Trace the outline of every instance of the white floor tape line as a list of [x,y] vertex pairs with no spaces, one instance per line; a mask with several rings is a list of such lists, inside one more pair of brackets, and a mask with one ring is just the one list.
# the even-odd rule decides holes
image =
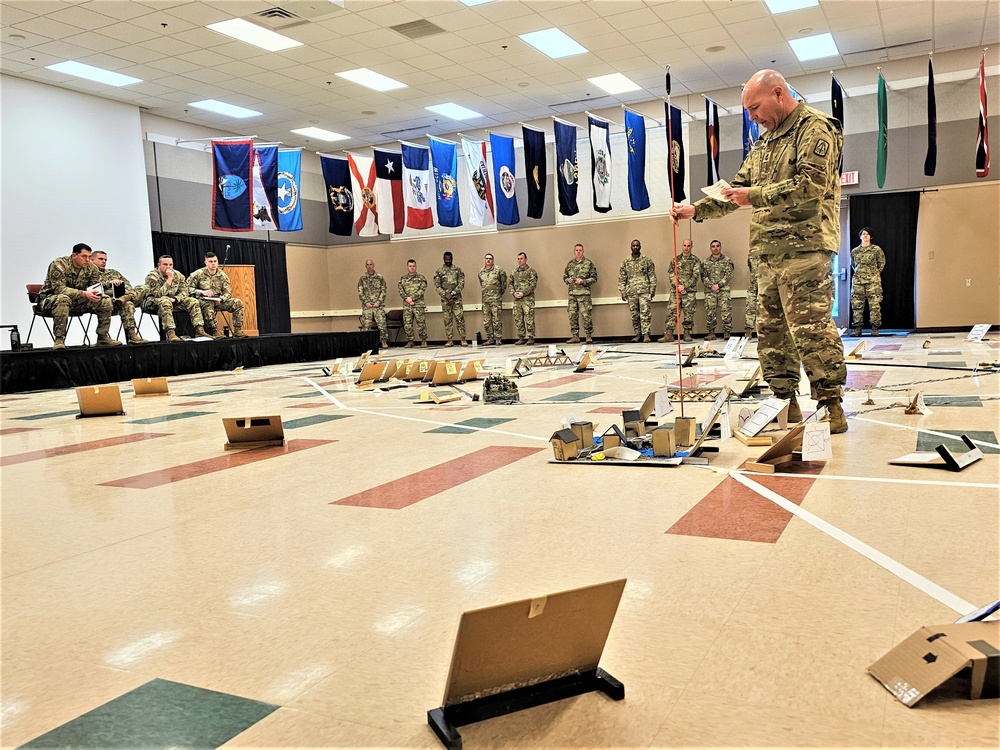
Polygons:
[[814,480],[830,480],[914,485],[942,486],[968,488],[1000,489],[1000,484],[990,483],[955,482],[936,480],[920,480],[874,477],[847,476],[780,473],[776,472],[773,476]]
[[929,596],[962,615],[972,611],[978,606],[964,600],[884,554],[792,502],[775,492],[754,481],[742,472],[732,470],[729,475],[740,483],[786,510],[831,537],[869,559]]
[[[880,425],[912,430],[954,440],[960,440],[959,437],[953,434],[940,432],[923,428],[871,419],[866,417],[852,416],[852,420],[862,421]],[[1000,444],[977,440],[972,440],[972,442],[980,446],[1000,449]]]

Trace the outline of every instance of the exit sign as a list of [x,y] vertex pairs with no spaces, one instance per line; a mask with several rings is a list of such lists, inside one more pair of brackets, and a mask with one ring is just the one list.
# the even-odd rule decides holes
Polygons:
[[850,172],[845,172],[841,174],[841,186],[855,185],[859,184],[859,171],[852,171]]

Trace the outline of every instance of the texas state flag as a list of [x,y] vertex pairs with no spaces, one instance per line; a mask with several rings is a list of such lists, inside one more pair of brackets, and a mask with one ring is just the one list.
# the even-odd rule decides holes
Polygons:
[[388,235],[402,234],[404,227],[403,172],[401,153],[378,149],[374,149],[376,176],[376,189],[377,218],[379,233]]

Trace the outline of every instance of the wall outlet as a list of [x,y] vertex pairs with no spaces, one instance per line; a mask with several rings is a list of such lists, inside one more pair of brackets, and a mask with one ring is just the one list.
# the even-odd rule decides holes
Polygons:
[[970,279],[966,279],[965,281],[966,283],[966,287],[971,287],[971,284],[972,280]]

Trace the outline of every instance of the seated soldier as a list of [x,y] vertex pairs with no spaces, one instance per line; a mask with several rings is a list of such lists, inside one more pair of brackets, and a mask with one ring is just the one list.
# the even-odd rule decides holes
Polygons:
[[92,249],[84,243],[78,243],[73,247],[71,255],[58,258],[49,264],[44,284],[40,290],[37,303],[39,310],[53,317],[53,349],[64,349],[70,313],[94,312],[98,320],[96,346],[111,346],[120,345],[119,341],[110,337],[109,332],[112,309],[111,298],[100,293],[101,275],[100,270],[90,262]]
[[232,297],[230,281],[226,273],[219,268],[219,262],[215,253],[208,250],[205,254],[205,266],[192,273],[188,279],[188,287],[191,295],[200,305],[206,331],[216,339],[224,336],[217,324],[216,312],[220,310],[233,314],[234,336],[240,338],[248,336],[243,332],[244,316],[244,305],[242,300]]
[[146,291],[142,306],[146,312],[157,313],[168,341],[174,342],[182,340],[176,334],[176,326],[173,313],[175,307],[186,311],[190,317],[196,337],[209,337],[203,326],[203,319],[199,303],[189,295],[187,282],[183,274],[174,270],[172,256],[164,255],[159,258],[157,267],[148,274],[145,281]]
[[140,336],[136,326],[134,305],[136,301],[140,301],[145,290],[144,286],[133,287],[121,273],[114,269],[107,268],[108,257],[106,251],[96,251],[92,253],[91,261],[101,272],[101,280],[105,293],[112,301],[112,314],[120,316],[127,338],[128,343],[133,344],[149,343]]

